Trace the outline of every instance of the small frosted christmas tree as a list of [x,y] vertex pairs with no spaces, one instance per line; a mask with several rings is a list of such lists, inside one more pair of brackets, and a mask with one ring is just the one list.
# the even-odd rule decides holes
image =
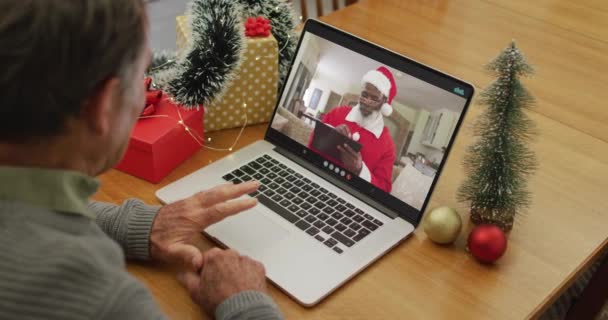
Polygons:
[[527,146],[534,133],[534,124],[523,111],[534,104],[534,99],[520,82],[519,77],[533,74],[533,69],[513,42],[501,54],[486,66],[487,70],[498,78],[481,93],[480,103],[488,107],[476,123],[474,133],[478,138],[475,144],[469,147],[464,164],[468,174],[467,179],[458,191],[458,199],[471,205],[471,221],[476,224],[494,224],[506,231],[511,230],[515,216],[521,213],[529,205],[530,197],[527,187],[527,179],[537,166],[534,155]]

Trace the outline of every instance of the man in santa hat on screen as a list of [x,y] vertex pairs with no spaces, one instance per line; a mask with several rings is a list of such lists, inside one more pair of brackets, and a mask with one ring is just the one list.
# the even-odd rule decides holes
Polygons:
[[358,142],[362,145],[360,152],[356,152],[349,145],[338,146],[340,157],[338,164],[379,188],[387,192],[391,192],[392,184],[392,168],[396,157],[393,141],[388,129],[384,124],[383,117],[391,114],[393,109],[391,104],[397,92],[394,78],[392,74],[387,68],[382,66],[375,70],[371,70],[364,75],[361,81],[362,89],[359,99],[359,103],[354,107],[346,106],[337,107],[329,112],[322,118],[323,122],[333,127],[339,132]]

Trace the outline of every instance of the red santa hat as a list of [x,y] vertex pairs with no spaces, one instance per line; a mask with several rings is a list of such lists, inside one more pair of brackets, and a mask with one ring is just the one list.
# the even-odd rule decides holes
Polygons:
[[387,97],[387,101],[383,104],[380,110],[383,116],[388,116],[392,113],[393,109],[391,105],[394,98],[397,92],[396,88],[396,84],[393,76],[390,70],[383,66],[382,66],[377,69],[367,72],[363,77],[361,82],[363,87],[367,83],[368,83],[376,87],[383,95]]

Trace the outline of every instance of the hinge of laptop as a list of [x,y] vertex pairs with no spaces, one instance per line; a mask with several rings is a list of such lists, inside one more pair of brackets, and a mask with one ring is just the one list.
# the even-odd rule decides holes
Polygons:
[[399,215],[375,200],[352,187],[346,183],[299,157],[295,155],[291,152],[281,147],[275,146],[274,151],[282,155],[308,170],[344,191],[350,194],[354,197],[364,202],[373,208],[374,208],[388,217],[392,219],[399,217]]

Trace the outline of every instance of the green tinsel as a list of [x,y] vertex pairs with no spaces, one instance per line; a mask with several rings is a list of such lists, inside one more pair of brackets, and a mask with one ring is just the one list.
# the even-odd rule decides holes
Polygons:
[[152,56],[152,60],[146,72],[146,77],[152,77],[154,81],[153,83],[155,87],[165,87],[171,79],[175,78],[177,61],[176,60],[176,56],[174,52],[164,51],[154,51]]
[[515,216],[530,204],[530,195],[527,189],[527,180],[537,166],[537,162],[532,151],[527,147],[534,134],[534,125],[524,111],[533,105],[534,99],[520,82],[519,77],[533,74],[533,69],[513,42],[498,57],[486,66],[487,71],[496,76],[496,80],[481,93],[480,103],[488,107],[475,124],[474,133],[478,138],[475,144],[469,147],[464,164],[468,174],[466,180],[458,191],[458,200],[471,204],[471,220],[476,223],[493,223],[506,230],[511,230]]
[[177,65],[175,77],[169,81],[165,89],[178,103],[187,107],[196,107],[200,105],[206,105],[214,99],[219,98],[224,91],[227,83],[233,78],[240,65],[244,43],[244,28],[241,17],[242,7],[237,3],[230,0],[195,0],[190,4],[187,16],[192,33],[192,46],[186,52],[184,60]]
[[194,0],[189,6],[187,14],[192,32],[193,43],[185,55],[184,61],[175,61],[175,57],[164,53],[154,53],[155,61],[148,72],[156,84],[164,88],[178,103],[188,107],[206,105],[215,100],[219,100],[238,69],[245,49],[243,24],[247,17],[262,16],[270,20],[273,35],[277,41],[279,49],[279,89],[285,81],[298,40],[295,31],[295,17],[291,4],[283,0]]

